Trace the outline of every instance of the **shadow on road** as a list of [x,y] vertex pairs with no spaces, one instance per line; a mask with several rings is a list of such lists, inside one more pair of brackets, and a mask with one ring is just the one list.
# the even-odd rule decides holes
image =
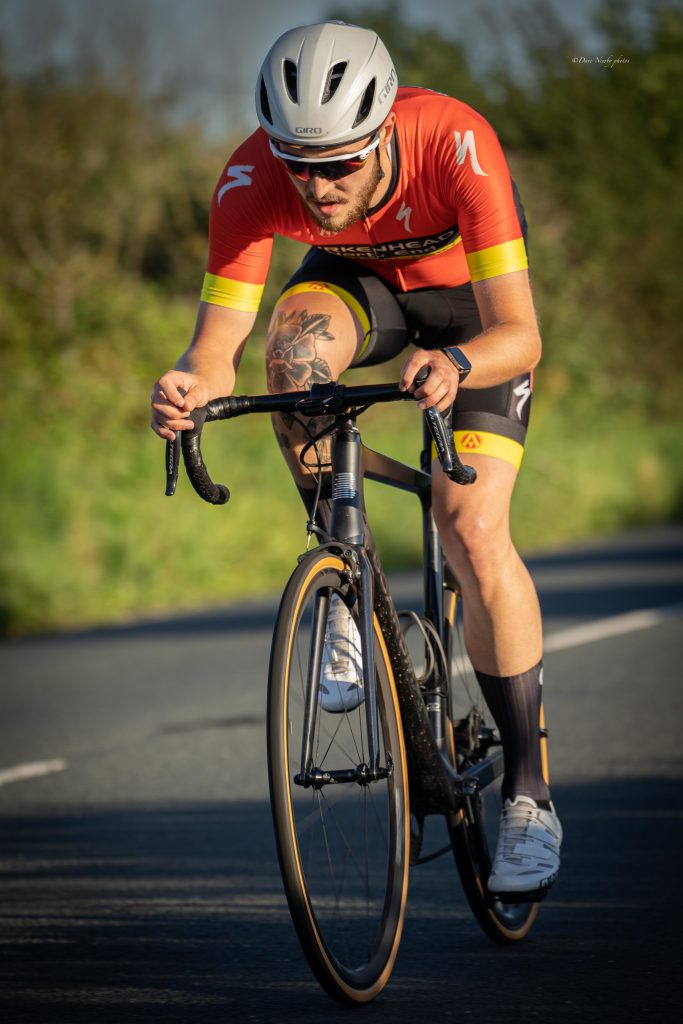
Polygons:
[[[129,808],[24,815],[1,819],[3,918],[2,999],[8,1024],[181,1021],[190,1024],[230,1021],[296,1022],[349,1020],[349,1012],[332,1004],[312,980],[293,935],[278,875],[268,807],[264,804],[215,804],[206,806]],[[379,1001],[362,1012],[364,1021],[414,1022],[416,1012],[433,1020],[514,1021],[673,1020],[679,959],[680,888],[677,884],[683,817],[680,784],[672,779],[624,779],[554,789],[566,830],[563,872],[528,941],[511,950],[490,944],[473,922],[461,896],[450,857],[414,870],[403,943],[392,981]]]

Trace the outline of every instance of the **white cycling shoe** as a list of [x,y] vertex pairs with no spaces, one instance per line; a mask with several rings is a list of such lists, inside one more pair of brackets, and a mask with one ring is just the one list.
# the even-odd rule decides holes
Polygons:
[[562,840],[562,827],[554,809],[549,810],[541,809],[531,797],[519,796],[512,800],[506,799],[501,817],[498,842],[488,883],[489,892],[503,897],[518,895],[527,899],[540,898],[547,892],[557,878],[560,862],[560,847]]
[[334,713],[348,712],[358,707],[364,699],[361,641],[360,634],[355,622],[343,601],[337,594],[333,594],[330,601],[319,687],[318,701],[323,710]]

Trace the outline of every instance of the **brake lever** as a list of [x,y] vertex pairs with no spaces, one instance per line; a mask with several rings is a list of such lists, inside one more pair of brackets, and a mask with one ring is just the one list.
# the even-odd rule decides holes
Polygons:
[[[453,481],[462,485],[468,485],[474,483],[477,478],[477,472],[473,467],[464,465],[461,461],[456,451],[452,429],[446,425],[444,418],[437,408],[434,406],[424,411],[432,438],[434,442],[439,460],[445,474]],[[428,378],[430,371],[430,367],[424,365],[415,377],[415,384],[422,386]]]
[[[174,440],[167,439],[166,444],[165,462],[166,468],[166,483],[165,496],[173,496],[176,491],[178,476],[181,454],[181,444],[180,431],[174,431]],[[185,393],[185,389],[179,388],[180,394],[184,397]]]
[[174,496],[177,484],[181,449],[180,432],[176,430],[173,442],[167,438],[166,445],[166,483],[165,496]]

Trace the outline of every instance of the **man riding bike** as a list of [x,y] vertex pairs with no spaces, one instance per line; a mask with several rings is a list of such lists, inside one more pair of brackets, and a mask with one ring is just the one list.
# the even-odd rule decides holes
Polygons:
[[[424,89],[399,87],[391,57],[375,32],[336,21],[292,29],[277,40],[267,56],[257,79],[256,104],[260,126],[231,156],[217,184],[211,205],[209,255],[194,336],[188,349],[154,386],[152,428],[162,439],[193,426],[188,414],[217,396],[232,394],[241,354],[256,320],[275,232],[312,246],[282,292],[271,317],[266,349],[268,387],[274,393],[308,388],[314,383],[336,380],[346,369],[388,361],[417,339],[418,345],[402,367],[401,387],[414,393],[422,409],[434,406],[452,417],[456,445],[479,474],[473,487],[459,487],[446,478],[437,461],[433,468],[434,513],[445,553],[465,596],[465,645],[501,735],[505,756],[502,822],[489,885],[492,893],[538,895],[557,878],[562,831],[542,768],[539,725],[543,674],[541,618],[535,587],[509,537],[509,506],[522,455],[531,401],[532,373],[541,355],[541,342],[530,291],[523,210],[494,131],[481,115],[456,99]],[[331,611],[321,681],[321,704],[331,714],[345,711],[363,701],[356,627],[341,601]],[[314,479],[298,458],[308,438],[294,419],[273,416],[277,439],[309,514],[313,512]],[[325,520],[332,495],[323,488],[318,514]],[[423,366],[431,371],[420,388],[413,382]]]

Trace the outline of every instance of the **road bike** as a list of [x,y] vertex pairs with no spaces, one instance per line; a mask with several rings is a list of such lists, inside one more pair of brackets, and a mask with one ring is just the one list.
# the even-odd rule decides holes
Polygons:
[[[409,869],[452,851],[469,905],[486,935],[499,944],[512,944],[526,937],[538,913],[538,902],[504,902],[486,889],[499,822],[503,750],[463,648],[458,582],[444,560],[432,513],[431,466],[434,453],[450,478],[466,487],[477,474],[462,464],[454,448],[452,431],[435,408],[424,413],[420,468],[411,467],[363,446],[356,421],[373,404],[413,399],[396,384],[345,386],[334,382],[287,394],[220,398],[193,412],[194,428],[167,445],[167,495],[175,491],[181,447],[188,475],[199,496],[213,504],[224,504],[230,496],[226,486],[213,483],[202,458],[200,442],[204,422],[255,413],[286,413],[304,423],[325,416],[325,424],[303,450],[317,453],[318,498],[324,469],[332,472],[331,522],[321,526],[311,514],[307,530],[319,543],[302,555],[284,591],[275,625],[268,680],[268,767],[272,812],[281,873],[292,919],[310,967],[327,993],[342,1004],[358,1005],[376,998],[389,979],[398,950],[407,899]],[[423,606],[419,612],[396,610],[368,524],[364,498],[365,478],[412,493],[421,505],[423,544]],[[357,707],[334,714],[322,708],[319,685],[330,602],[342,600],[355,622],[361,643],[364,698]],[[433,814],[445,819],[447,845],[423,853],[425,819]],[[318,445],[328,437],[332,464],[323,465]],[[547,735],[541,721],[542,748]]]

